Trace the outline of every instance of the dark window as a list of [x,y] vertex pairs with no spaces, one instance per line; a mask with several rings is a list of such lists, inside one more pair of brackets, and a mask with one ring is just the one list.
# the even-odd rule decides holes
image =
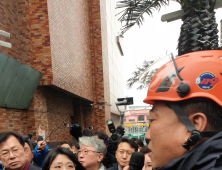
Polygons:
[[129,119],[129,121],[135,121],[135,119]]
[[126,117],[124,117],[124,122],[126,122]]
[[147,115],[147,120],[149,120],[149,115]]
[[144,115],[138,115],[138,121],[144,121]]

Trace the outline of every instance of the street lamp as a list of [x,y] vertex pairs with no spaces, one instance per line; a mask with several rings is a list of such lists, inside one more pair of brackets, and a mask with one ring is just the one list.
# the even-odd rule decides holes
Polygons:
[[124,105],[127,106],[125,105],[129,105],[133,104],[133,97],[127,97],[125,98],[117,98],[117,101],[119,101],[115,103],[117,108],[120,113],[120,124],[122,127],[123,123],[124,111],[121,111],[118,106]]

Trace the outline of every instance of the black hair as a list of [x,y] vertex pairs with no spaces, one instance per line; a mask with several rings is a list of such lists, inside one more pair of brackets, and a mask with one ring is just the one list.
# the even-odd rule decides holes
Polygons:
[[28,141],[30,140],[25,139],[24,142],[28,144],[30,148],[31,151],[33,151],[33,147],[32,142]]
[[101,131],[97,131],[93,133],[92,136],[93,136],[97,135],[99,139],[105,140],[104,141],[108,139],[108,135],[105,133]]
[[29,136],[22,136],[23,139],[25,143],[27,143],[29,146],[31,151],[33,151],[33,144],[32,146],[33,141],[32,143],[29,138],[27,137]]
[[203,113],[207,117],[207,121],[212,128],[214,128],[211,130],[222,130],[222,108],[215,102],[211,100],[203,98],[197,98],[193,99],[190,99],[178,102],[177,102],[178,104],[187,116],[199,112]]
[[140,147],[144,147],[144,144],[142,140],[137,138],[136,137],[136,142]]
[[3,141],[4,143],[10,136],[14,136],[24,148],[25,143],[22,137],[16,133],[14,132],[9,131],[5,131],[5,132],[0,133],[0,145]]
[[60,146],[64,144],[68,144],[70,146],[68,142],[64,141],[62,141],[61,143],[60,141]]
[[117,143],[117,150],[119,145],[119,144],[124,142],[129,144],[131,147],[135,149],[135,151],[138,151],[138,146],[133,139],[131,139],[127,137],[123,137],[119,139]]
[[78,159],[69,149],[65,148],[59,147],[55,149],[53,149],[50,151],[45,159],[42,169],[43,170],[49,170],[52,163],[57,156],[61,154],[62,155],[66,155],[76,166],[76,170],[85,170],[85,169],[78,161]]
[[69,144],[72,149],[72,146],[74,146],[78,149],[80,149],[80,147],[78,143],[74,142],[70,142]]
[[137,142],[135,143],[141,147],[144,147],[144,144],[142,140],[138,138],[131,138],[134,142]]
[[146,146],[144,146],[140,151],[141,153],[146,154],[151,152],[151,150]]
[[83,131],[82,136],[92,136],[92,131],[87,128],[86,127]]

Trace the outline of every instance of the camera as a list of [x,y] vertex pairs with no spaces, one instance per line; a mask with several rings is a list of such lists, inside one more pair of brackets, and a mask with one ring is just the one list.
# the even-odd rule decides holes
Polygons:
[[110,141],[113,143],[117,143],[117,141],[123,136],[121,134],[117,133],[116,134],[116,130],[112,119],[110,119],[106,121],[106,123],[109,129],[110,133],[112,133],[111,138],[110,136]]
[[28,138],[30,141],[34,133],[34,130],[32,133],[28,133]]
[[69,130],[70,134],[78,141],[79,137],[83,136],[82,135],[81,130],[82,128],[80,124],[71,124]]

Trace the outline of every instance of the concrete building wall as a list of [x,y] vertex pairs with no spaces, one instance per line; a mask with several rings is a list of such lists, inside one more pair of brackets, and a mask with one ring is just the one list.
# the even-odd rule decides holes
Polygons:
[[[116,121],[114,121],[116,126],[120,125],[119,124],[119,113],[116,107],[115,103],[117,100],[117,98],[122,98],[124,94],[123,85],[123,56],[121,56],[121,54],[117,44],[117,36],[119,35],[120,27],[120,22],[116,20],[119,19],[115,16],[116,12],[116,1],[114,0],[108,0],[104,1],[106,2],[102,1],[101,2],[105,3],[106,13],[106,15],[103,15],[103,19],[102,22],[107,24],[104,27],[104,31],[106,35],[103,40],[107,47],[106,54],[108,56],[106,59],[108,63],[108,67],[103,70],[106,70],[106,77],[109,77],[109,84],[106,86],[109,86],[109,96],[107,96],[106,100],[111,104],[110,108],[111,114],[111,118]],[[123,107],[120,108],[123,109]]]
[[116,128],[117,128],[120,122],[120,116],[116,114],[112,113],[111,112],[111,117],[113,121]]

